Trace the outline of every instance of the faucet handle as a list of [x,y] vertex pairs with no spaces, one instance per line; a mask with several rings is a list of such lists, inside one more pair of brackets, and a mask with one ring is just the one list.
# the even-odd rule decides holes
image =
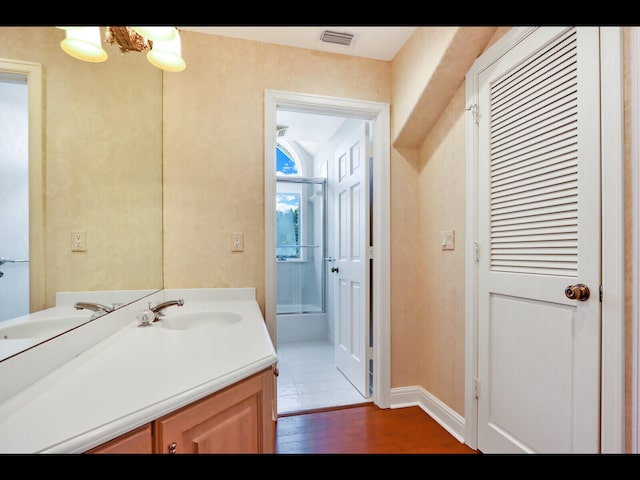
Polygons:
[[157,315],[150,309],[146,309],[141,311],[140,311],[137,317],[138,322],[138,326],[141,327],[151,326]]

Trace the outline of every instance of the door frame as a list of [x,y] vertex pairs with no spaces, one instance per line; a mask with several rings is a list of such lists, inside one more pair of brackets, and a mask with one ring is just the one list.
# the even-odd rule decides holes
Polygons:
[[[624,219],[623,176],[624,160],[622,27],[600,27],[601,70],[601,116],[602,234],[601,268],[603,289],[601,307],[602,328],[601,381],[601,453],[625,453],[625,393],[624,370],[625,349],[624,332]],[[477,450],[478,418],[478,403],[475,394],[475,384],[478,372],[478,265],[475,260],[478,237],[478,141],[474,106],[478,100],[478,78],[480,73],[535,30],[538,27],[516,27],[509,31],[478,58],[466,75],[466,147],[466,183],[467,187],[466,224],[467,235],[465,248],[466,254],[465,375],[465,443]]]
[[640,299],[640,161],[640,136],[638,132],[640,127],[640,57],[640,27],[630,27],[630,69],[631,77],[630,81],[631,89],[630,99],[631,103],[630,111],[631,115],[631,134],[632,194],[632,267],[633,297],[632,332],[632,372],[631,389],[632,395],[631,446],[630,453],[640,454]]
[[30,313],[44,309],[46,304],[45,289],[45,276],[44,207],[45,203],[44,186],[44,174],[42,140],[42,64],[0,58],[0,72],[22,75],[27,78],[28,100],[28,157],[29,205],[29,285]]
[[265,322],[273,343],[277,346],[275,226],[276,143],[277,109],[281,107],[306,113],[329,114],[373,121],[373,192],[374,198],[372,210],[373,273],[371,286],[373,338],[375,339],[372,351],[373,367],[373,402],[380,408],[390,408],[390,128],[390,105],[385,103],[265,89],[264,103],[265,211]]

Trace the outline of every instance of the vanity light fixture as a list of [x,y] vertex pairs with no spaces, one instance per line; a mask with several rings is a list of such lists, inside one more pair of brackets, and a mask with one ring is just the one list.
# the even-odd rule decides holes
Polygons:
[[[186,65],[181,56],[181,41],[178,29],[174,27],[160,26],[142,27],[109,26],[105,28],[105,41],[110,44],[116,44],[120,49],[122,53],[133,51],[141,52],[148,50],[146,55],[149,62],[155,66],[167,71],[178,72],[185,69]],[[57,27],[66,31],[66,37],[61,43],[61,48],[67,53],[75,58],[89,62],[105,62],[109,56],[102,47],[100,39],[100,27],[94,26],[74,26],[72,27]]]
[[181,40],[179,34],[176,30],[174,39],[168,40],[159,40],[153,41],[153,46],[147,54],[146,56],[149,62],[155,66],[164,70],[175,72],[184,70],[186,67],[185,61],[181,58]]
[[106,61],[108,56],[101,45],[99,27],[58,27],[66,31],[66,37],[60,44],[62,49],[68,54],[76,58],[84,61],[96,63]]

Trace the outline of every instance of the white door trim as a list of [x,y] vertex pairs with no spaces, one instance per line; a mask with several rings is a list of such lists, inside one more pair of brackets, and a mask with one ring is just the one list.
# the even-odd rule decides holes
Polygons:
[[[603,27],[601,31],[601,64],[602,108],[602,234],[602,275],[604,288],[602,305],[601,453],[624,453],[625,446],[624,421],[624,229],[623,206],[623,170],[622,29],[618,27]],[[477,431],[478,413],[475,395],[475,382],[478,365],[478,300],[477,296],[478,270],[475,258],[475,250],[478,233],[477,219],[478,215],[476,198],[478,194],[478,140],[475,125],[476,106],[478,99],[478,73],[488,67],[505,52],[536,29],[528,27],[518,27],[512,29],[476,60],[466,76],[467,142],[467,184],[466,227],[468,234],[466,242],[467,261],[466,269],[465,400],[465,444],[477,449]]]
[[602,155],[602,279],[604,287],[602,305],[602,326],[601,453],[625,453],[625,367],[624,310],[625,298],[624,273],[624,153],[623,88],[623,64],[622,27],[601,27],[601,88],[604,93],[601,97]]
[[43,183],[44,176],[43,167],[42,132],[42,64],[0,58],[0,72],[5,72],[23,75],[27,77],[28,93],[28,134],[29,162],[29,269],[30,311],[35,312],[45,308],[45,284],[44,211],[45,199]]
[[631,27],[630,55],[631,65],[631,131],[632,193],[633,197],[632,204],[632,262],[634,291],[632,295],[633,301],[632,328],[632,390],[631,453],[640,454],[640,299],[640,164],[640,137],[638,133],[640,126],[640,27]]
[[373,350],[373,401],[379,408],[388,408],[390,404],[390,132],[390,104],[384,103],[272,90],[266,89],[265,94],[264,129],[265,183],[265,321],[273,343],[277,346],[275,230],[276,115],[278,107],[285,107],[303,112],[325,113],[374,121],[373,136],[373,192],[374,198],[372,210],[373,224],[372,239],[374,247],[371,294],[373,298],[372,316],[374,345]]

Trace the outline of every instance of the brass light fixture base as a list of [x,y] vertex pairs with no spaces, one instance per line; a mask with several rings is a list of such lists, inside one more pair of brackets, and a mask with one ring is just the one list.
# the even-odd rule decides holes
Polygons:
[[124,26],[108,26],[106,29],[106,42],[113,45],[115,43],[120,49],[122,53],[126,53],[130,51],[134,51],[141,52],[151,48],[147,40],[132,29],[132,28]]

